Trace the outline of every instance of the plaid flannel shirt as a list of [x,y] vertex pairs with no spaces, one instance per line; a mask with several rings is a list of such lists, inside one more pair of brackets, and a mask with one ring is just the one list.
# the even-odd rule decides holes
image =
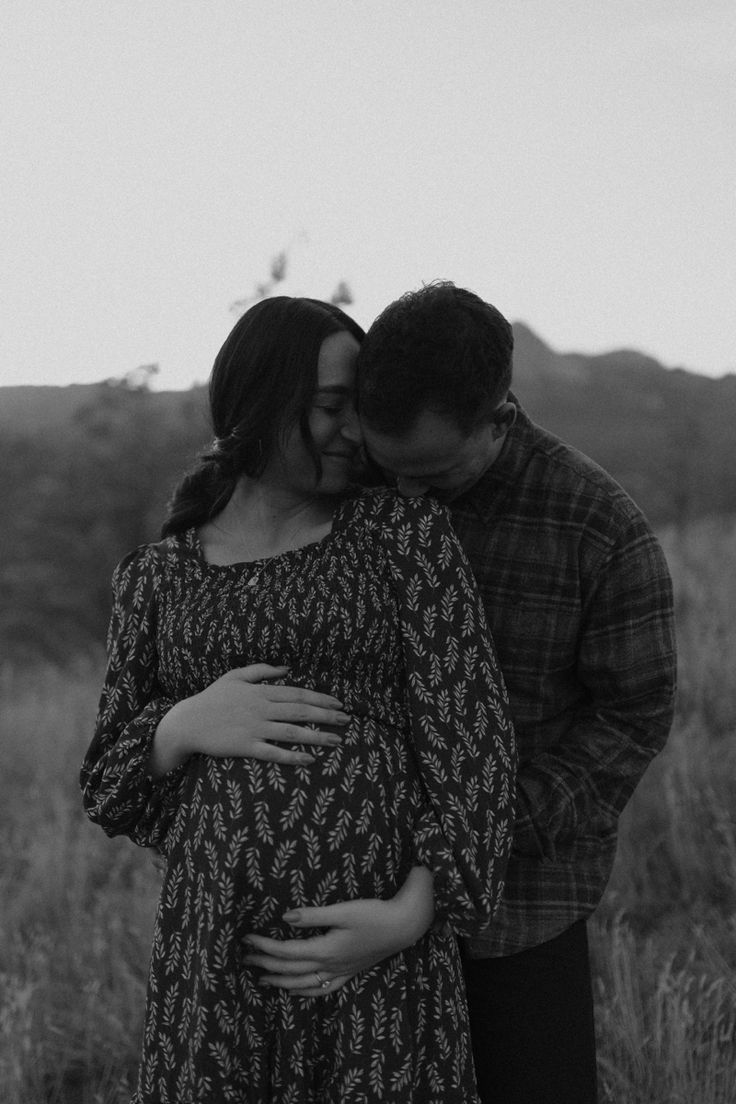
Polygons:
[[608,880],[615,855],[618,818],[645,769],[666,741],[673,716],[676,662],[671,581],[662,551],[642,514],[621,487],[596,464],[539,427],[519,408],[516,423],[508,434],[501,455],[480,480],[451,504],[454,525],[476,575],[507,686],[516,728],[519,762],[516,831],[502,906],[489,931],[465,944],[472,957],[504,956],[548,940],[597,907]]

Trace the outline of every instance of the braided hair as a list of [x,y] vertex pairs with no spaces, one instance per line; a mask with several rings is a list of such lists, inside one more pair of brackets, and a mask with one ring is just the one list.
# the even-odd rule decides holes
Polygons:
[[236,323],[216,357],[209,382],[209,404],[214,440],[174,490],[161,531],[162,538],[203,524],[219,514],[229,500],[241,475],[259,478],[290,428],[297,424],[320,477],[320,463],[309,429],[309,412],[317,381],[318,359],[322,342],[331,335],[346,330],[360,343],[365,335],[361,327],[337,306],[315,299],[280,296],[258,301]]

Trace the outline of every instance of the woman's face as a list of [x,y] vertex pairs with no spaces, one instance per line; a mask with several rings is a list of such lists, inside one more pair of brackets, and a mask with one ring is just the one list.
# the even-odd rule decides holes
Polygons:
[[291,428],[284,439],[282,450],[266,468],[265,477],[278,474],[292,489],[313,493],[315,489],[324,494],[340,493],[353,478],[362,438],[355,407],[356,361],[359,349],[358,341],[345,330],[327,337],[321,345],[318,361],[318,380],[308,418],[309,427],[322,469],[321,479],[317,482],[313,460],[303,441],[298,425]]

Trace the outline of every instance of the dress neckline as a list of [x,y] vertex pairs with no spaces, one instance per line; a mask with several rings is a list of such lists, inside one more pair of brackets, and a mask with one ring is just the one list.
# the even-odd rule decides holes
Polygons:
[[212,563],[206,559],[196,528],[192,527],[186,531],[184,535],[186,544],[195,555],[201,566],[214,571],[226,571],[232,569],[254,569],[292,557],[297,557],[324,544],[330,540],[334,532],[334,523],[333,528],[323,537],[318,540],[273,555],[250,560],[240,560],[225,564]]
[[347,499],[344,498],[339,502],[334,511],[330,530],[321,538],[279,553],[254,559],[245,559],[226,564],[213,563],[207,560],[196,527],[192,527],[184,531],[183,536],[185,544],[194,554],[201,566],[211,571],[226,571],[236,569],[242,570],[249,569],[253,570],[264,567],[270,564],[275,564],[293,557],[300,557],[306,554],[320,549],[331,541],[336,533],[338,527],[337,523]]

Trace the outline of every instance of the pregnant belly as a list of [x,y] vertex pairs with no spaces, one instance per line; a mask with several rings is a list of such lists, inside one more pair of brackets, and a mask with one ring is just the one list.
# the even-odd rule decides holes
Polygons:
[[420,795],[404,739],[398,731],[382,731],[368,720],[336,749],[312,749],[318,761],[308,767],[295,767],[244,759],[216,759],[197,755],[191,760],[184,798],[170,837],[169,878],[179,877],[187,886],[189,900],[204,902],[208,913],[219,922],[226,918],[242,930],[255,930],[281,938],[289,931],[280,918],[285,910],[302,905],[322,905],[359,897],[391,897],[412,865],[410,824]]

